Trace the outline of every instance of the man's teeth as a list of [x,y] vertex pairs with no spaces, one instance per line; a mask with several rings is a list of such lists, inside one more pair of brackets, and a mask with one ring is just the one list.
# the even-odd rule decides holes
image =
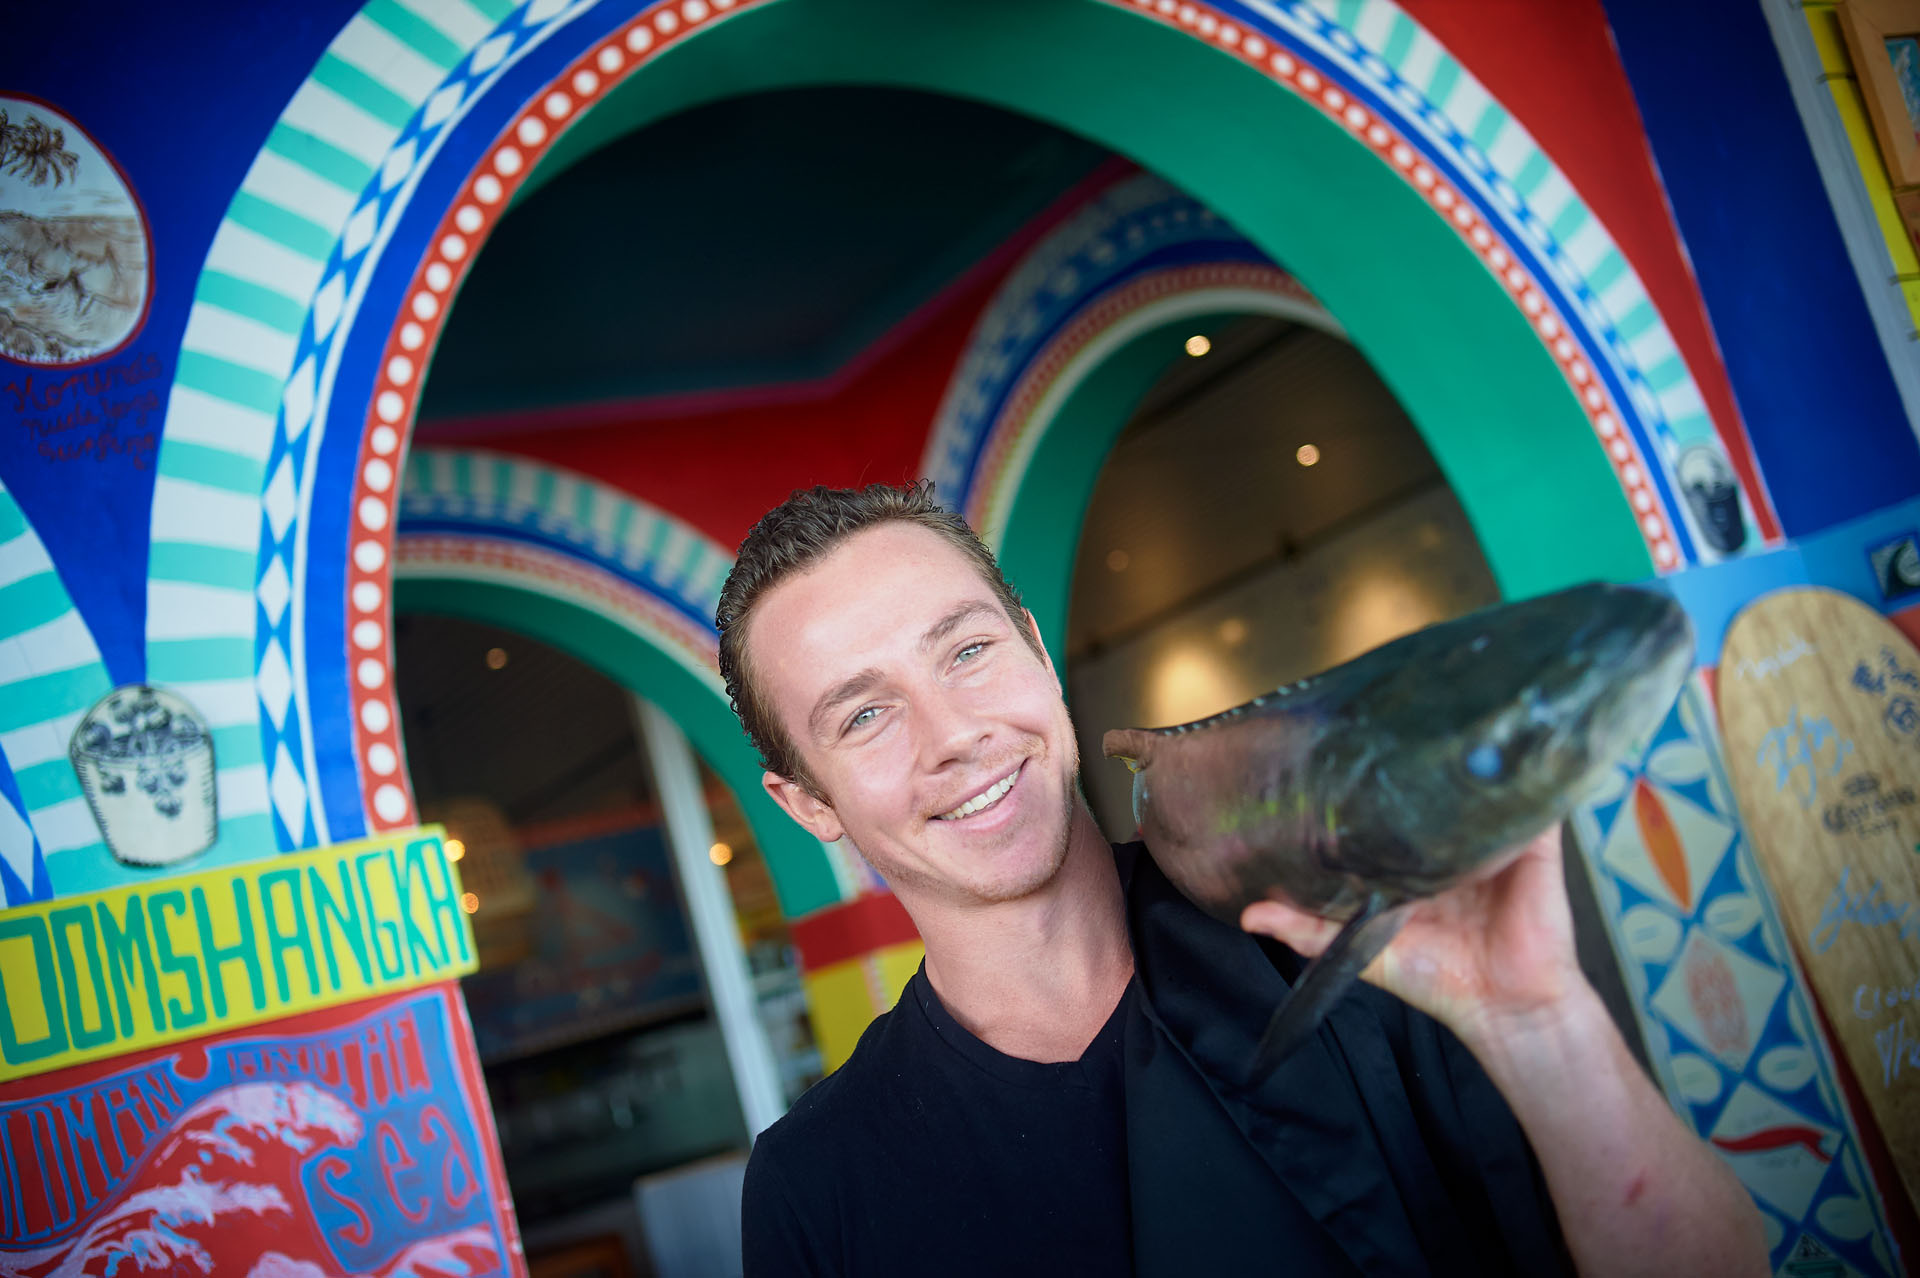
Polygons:
[[1005,795],[1012,787],[1017,776],[1016,771],[977,796],[949,812],[939,815],[937,819],[944,820],[955,820],[972,814],[992,805]]

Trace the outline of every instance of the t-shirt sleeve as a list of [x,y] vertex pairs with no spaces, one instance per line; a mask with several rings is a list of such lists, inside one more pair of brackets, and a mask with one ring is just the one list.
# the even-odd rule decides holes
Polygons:
[[762,1137],[749,1159],[742,1192],[742,1250],[744,1278],[784,1278],[788,1275],[825,1276],[832,1272],[821,1253],[808,1227],[808,1220],[793,1198],[777,1154]]

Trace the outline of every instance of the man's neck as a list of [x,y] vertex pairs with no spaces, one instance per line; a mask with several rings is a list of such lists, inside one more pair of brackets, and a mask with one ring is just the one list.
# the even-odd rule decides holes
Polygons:
[[949,1014],[962,1026],[1005,1055],[1050,1063],[1078,1059],[1112,1013],[1132,974],[1132,953],[1126,929],[1124,897],[1110,849],[1084,804],[1076,804],[1066,858],[1054,879],[1038,893],[958,918],[921,919],[929,979]]

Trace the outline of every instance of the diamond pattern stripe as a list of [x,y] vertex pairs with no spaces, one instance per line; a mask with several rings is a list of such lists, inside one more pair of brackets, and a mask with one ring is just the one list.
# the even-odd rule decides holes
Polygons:
[[[1782,1265],[1794,1237],[1814,1237],[1853,1273],[1880,1275],[1895,1273],[1878,1209],[1859,1174],[1859,1140],[1840,1098],[1832,1058],[1815,1026],[1810,993],[1790,959],[1787,939],[1739,824],[1721,760],[1710,700],[1697,676],[1637,758],[1605,780],[1577,808],[1572,821],[1655,1071],[1681,1116],[1719,1151],[1773,1223],[1774,1267]],[[1670,838],[1681,846],[1661,853],[1649,848]]]
[[[163,475],[201,479],[201,484],[172,483],[155,491],[153,551],[174,579],[253,592],[260,602],[254,657],[270,701],[258,710],[266,757],[278,760],[278,729],[298,722],[300,661],[290,639],[302,604],[293,598],[286,570],[303,535],[299,515],[304,459],[286,446],[309,429],[323,390],[317,380],[354,279],[339,269],[314,274],[317,265],[363,257],[428,138],[421,129],[422,104],[436,100],[442,125],[470,86],[472,47],[510,31],[502,57],[531,37],[519,5],[496,0],[479,7],[455,0],[410,4],[374,0],[335,37],[305,85],[295,92],[230,206],[195,292],[195,320],[184,340],[158,466]],[[159,617],[150,606],[151,642],[164,632],[173,662],[209,673],[227,650],[215,645],[196,658],[181,644],[193,638],[193,617]],[[207,483],[261,496],[254,515],[192,503],[195,489]],[[296,840],[313,825],[288,814],[295,790],[284,780],[273,793],[276,812]],[[241,538],[228,524],[243,518],[258,525],[260,553],[245,563],[232,553]],[[227,430],[215,439],[191,428],[210,405]],[[288,752],[293,778],[301,779],[307,748],[295,741]]]

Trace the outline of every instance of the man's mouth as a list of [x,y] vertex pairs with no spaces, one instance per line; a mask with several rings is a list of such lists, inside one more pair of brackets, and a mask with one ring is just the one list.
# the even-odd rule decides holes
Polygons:
[[1013,788],[1021,769],[1017,766],[1014,770],[986,789],[949,811],[937,815],[932,819],[944,821],[958,820],[984,810],[999,802]]

